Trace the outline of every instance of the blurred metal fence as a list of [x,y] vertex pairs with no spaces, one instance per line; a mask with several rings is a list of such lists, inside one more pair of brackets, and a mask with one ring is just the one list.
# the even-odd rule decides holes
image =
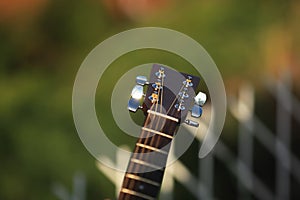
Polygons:
[[[236,156],[228,146],[220,139],[210,155],[203,159],[199,159],[199,176],[195,177],[181,161],[177,161],[166,169],[166,174],[164,179],[160,198],[166,200],[173,199],[174,180],[175,179],[185,187],[197,199],[217,199],[214,189],[215,160],[221,161],[237,179],[237,195],[236,199],[251,199],[251,194],[255,199],[268,200],[285,200],[290,199],[291,183],[291,177],[300,185],[300,160],[291,150],[290,145],[292,128],[291,123],[292,117],[300,124],[300,103],[293,95],[291,91],[291,80],[289,74],[285,73],[278,81],[268,80],[266,84],[266,88],[273,96],[277,103],[276,110],[276,133],[274,133],[254,114],[255,102],[255,93],[253,88],[250,84],[241,87],[238,99],[231,98],[229,105],[229,114],[233,115],[239,123],[238,132],[238,155]],[[254,138],[274,157],[276,165],[275,184],[275,192],[271,190],[253,170]],[[116,196],[120,190],[123,177],[123,173],[117,172],[97,162],[98,167],[116,186]],[[116,156],[117,163],[110,162],[116,166],[122,163],[127,162],[129,158],[122,154],[122,152],[118,152]],[[207,128],[207,122],[201,120],[200,125],[203,132]],[[203,136],[197,133],[196,138],[201,143]]]
[[54,183],[52,186],[52,191],[57,198],[61,200],[85,200],[86,198],[86,177],[80,172],[78,172],[74,175],[73,180],[73,191],[71,192],[69,192],[67,188],[62,184],[58,182]]

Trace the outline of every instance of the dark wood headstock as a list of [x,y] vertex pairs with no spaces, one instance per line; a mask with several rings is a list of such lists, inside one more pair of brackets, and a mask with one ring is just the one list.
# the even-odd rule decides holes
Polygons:
[[201,78],[198,77],[178,72],[174,70],[158,64],[154,64],[151,71],[150,77],[149,84],[143,105],[143,110],[146,116],[150,110],[154,111],[177,118],[179,122],[186,117],[188,111],[192,106],[194,102],[195,92]]

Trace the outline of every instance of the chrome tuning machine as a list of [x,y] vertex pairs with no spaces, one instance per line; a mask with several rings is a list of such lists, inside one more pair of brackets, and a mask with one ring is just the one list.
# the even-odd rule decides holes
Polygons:
[[128,110],[132,112],[136,112],[139,107],[141,110],[142,106],[141,107],[140,102],[143,98],[145,95],[143,90],[143,86],[149,84],[146,77],[144,76],[138,76],[137,75],[136,80],[137,85],[134,86],[131,93],[131,96],[128,102],[128,107],[127,105]]
[[136,82],[137,84],[142,86],[147,85],[150,83],[148,82],[146,77],[144,76],[137,76],[136,78]]
[[192,117],[197,118],[201,117],[201,116],[203,112],[202,106],[204,105],[207,99],[207,97],[205,93],[201,92],[199,92],[196,96],[195,98],[194,96],[195,103],[192,109],[191,114]]
[[[206,103],[207,97],[205,93],[201,92],[199,92],[194,99],[195,102],[193,108],[192,106],[191,115],[194,118],[198,118],[202,116],[203,110],[202,108],[205,103]],[[185,119],[185,123],[189,125],[194,127],[198,127],[199,125],[199,123],[192,120],[187,119],[186,121]]]

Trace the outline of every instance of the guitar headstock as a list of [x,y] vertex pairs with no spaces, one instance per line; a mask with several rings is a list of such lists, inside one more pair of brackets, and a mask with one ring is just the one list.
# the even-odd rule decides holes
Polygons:
[[[192,114],[191,116],[197,118],[201,116],[202,112],[202,107],[206,100],[206,95],[200,92],[197,96],[195,93],[196,89],[200,81],[199,77],[178,72],[174,70],[158,64],[154,64],[150,74],[150,78],[149,82],[145,76],[138,76],[136,80],[137,84],[132,90],[131,97],[128,103],[128,109],[133,112],[136,112],[140,107],[146,116],[150,113],[154,113],[162,116],[171,118],[179,123],[184,122],[192,126],[198,126],[198,123],[191,120],[184,120],[186,117],[189,110],[191,110]],[[145,94],[144,94],[143,86],[148,85],[148,87]]]

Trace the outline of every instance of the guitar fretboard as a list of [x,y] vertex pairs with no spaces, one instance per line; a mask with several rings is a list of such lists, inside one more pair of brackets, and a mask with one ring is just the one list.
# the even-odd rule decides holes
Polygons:
[[[156,118],[164,122],[164,126],[160,129],[156,129],[156,126],[152,127],[148,125],[147,119],[144,125],[141,132],[141,136],[138,140],[135,146],[134,152],[131,157],[129,161],[128,168],[124,178],[121,191],[120,190],[119,200],[128,200],[145,199],[152,200],[157,199],[161,186],[163,178],[171,143],[175,134],[178,124],[173,118],[169,118],[165,116],[160,116]],[[147,115],[155,115],[155,113],[150,113]],[[153,124],[160,123],[157,122]]]

